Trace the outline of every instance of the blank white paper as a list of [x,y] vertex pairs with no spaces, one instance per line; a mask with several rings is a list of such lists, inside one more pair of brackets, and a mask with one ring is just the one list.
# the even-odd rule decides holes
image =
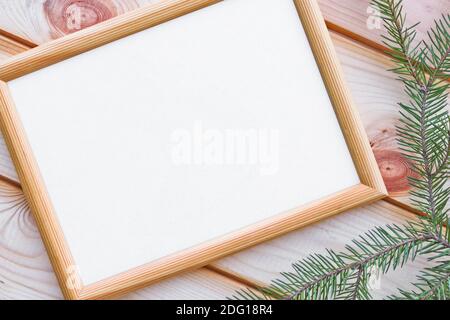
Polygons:
[[86,285],[239,229],[359,183],[358,177],[293,2],[289,0],[227,0],[11,81],[9,86],[58,217],[83,281]]

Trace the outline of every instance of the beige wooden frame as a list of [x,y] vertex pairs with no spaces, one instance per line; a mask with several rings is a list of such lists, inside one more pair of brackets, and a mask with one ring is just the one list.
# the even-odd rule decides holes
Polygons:
[[294,0],[300,17],[326,86],[359,176],[361,183],[315,202],[269,219],[226,236],[147,264],[87,286],[83,286],[73,266],[75,265],[26,137],[9,91],[7,82],[76,55],[220,1],[221,0],[171,0],[155,5],[151,5],[123,15],[81,31],[45,44],[14,57],[0,65],[0,127],[3,133],[25,193],[35,218],[63,293],[67,299],[92,299],[105,298],[122,294],[145,286],[153,282],[186,270],[203,266],[219,258],[359,205],[380,199],[387,195],[383,181],[364,130],[343,79],[341,68],[316,0]]

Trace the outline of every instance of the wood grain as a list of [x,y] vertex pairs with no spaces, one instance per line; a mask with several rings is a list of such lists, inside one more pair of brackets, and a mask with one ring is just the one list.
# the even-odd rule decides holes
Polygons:
[[[380,154],[394,152],[394,157],[400,157],[395,143],[394,128],[397,117],[397,108],[393,101],[400,101],[406,97],[401,91],[401,85],[395,80],[395,76],[385,70],[392,66],[388,58],[363,46],[358,45],[341,36],[336,34],[331,34],[351,90],[358,106],[364,123],[372,145],[377,155]],[[0,162],[2,173],[10,177],[17,177],[9,158],[9,154],[4,150],[1,154],[6,160]],[[396,191],[396,198],[407,202],[407,188]],[[406,175],[402,174],[397,180],[406,180]],[[391,166],[396,163],[388,159]],[[391,185],[388,180],[387,186],[391,190]]]
[[58,298],[61,294],[41,240],[40,236],[21,190],[0,181],[0,295],[0,299],[37,299]]
[[[62,295],[33,217],[31,214],[24,196],[21,190],[4,182],[0,181],[0,300],[11,299],[63,299]],[[236,290],[243,287],[237,282],[226,278],[212,271],[205,269],[199,269],[162,282],[122,297],[125,299],[222,299],[230,295]]]
[[0,65],[0,80],[7,82],[31,72],[35,71],[82,53],[143,30],[160,24],[205,7],[216,3],[222,0],[167,0],[140,9],[132,11],[94,25],[89,28],[84,29],[61,38],[45,43],[26,52],[12,57]]
[[[17,0],[12,1],[2,0],[0,4],[0,28],[38,44],[44,43],[64,35],[69,34],[110,18],[148,4],[160,2],[167,0],[41,0],[37,1]],[[371,0],[318,0],[321,9],[325,18],[334,29],[342,31],[350,35],[354,34],[358,41],[362,41],[381,49],[381,42],[380,35],[382,31],[379,23],[368,8]],[[427,29],[440,14],[450,11],[450,0],[404,0],[405,8],[408,13],[408,22],[423,22],[418,27],[420,39],[425,37]]]
[[[402,85],[396,80],[396,76],[387,70],[394,66],[388,57],[357,43],[332,31],[331,36],[347,82],[358,109],[364,126],[382,174],[390,196],[405,203],[409,203],[408,198],[409,186],[407,182],[407,176],[411,174],[407,161],[401,156],[396,143],[395,127],[399,117],[397,102],[407,101],[408,97],[403,92]],[[14,181],[19,181],[3,140],[0,135],[0,174]]]
[[31,48],[1,34],[0,35],[0,62],[12,56],[23,52]]
[[[384,46],[382,43],[381,35],[386,33],[383,29],[381,20],[377,18],[377,14],[370,8],[370,0],[318,0],[322,11],[331,28],[344,33],[356,40],[361,41],[374,48],[383,50]],[[407,18],[407,23],[411,25],[416,23],[421,22],[417,27],[418,34],[416,42],[427,38],[427,32],[430,26],[434,24],[434,20],[439,18],[441,14],[450,12],[450,0],[404,0],[403,4]]]
[[44,16],[49,27],[49,36],[53,39],[81,30],[85,28],[110,19],[116,16],[138,8],[139,4],[133,0],[106,1],[96,0],[48,0],[43,3]]
[[[354,43],[347,44],[342,42],[336,44],[339,56],[345,73],[350,84],[351,92],[358,108],[363,115],[364,125],[371,141],[377,162],[382,172],[385,184],[391,196],[402,203],[409,203],[407,197],[409,190],[407,176],[412,174],[406,159],[401,156],[395,142],[395,126],[398,115],[396,103],[407,99],[400,84],[395,81],[395,76],[384,70],[393,66],[388,59]],[[60,1],[48,0],[40,3],[47,16],[52,16],[56,19],[70,19],[70,12],[76,11],[80,13],[75,19],[82,19],[82,16],[97,17],[89,23],[80,21],[71,23],[79,25],[81,29],[112,16],[123,13],[149,3],[163,2],[167,0],[145,1],[116,0],[108,2],[100,1],[74,1],[70,0]],[[371,21],[367,12],[369,0],[348,1],[320,0],[319,3],[326,19],[333,24],[337,25],[351,31],[364,39],[375,42],[380,40],[380,30],[368,27]],[[412,20],[422,19],[422,23],[419,27],[419,38],[424,36],[428,27],[433,23],[433,19],[443,12],[448,12],[450,8],[450,0],[444,0],[434,1],[432,5],[425,1],[419,1],[405,0],[405,9],[412,13],[408,17]],[[13,171],[3,144],[0,140],[0,156],[4,161],[0,166],[0,174],[12,180],[17,180],[17,176]],[[33,11],[31,16],[40,16],[41,8],[30,6],[26,7],[23,1],[12,2],[4,5],[6,10],[23,14],[29,10]],[[376,94],[381,98],[382,93],[377,92],[384,83],[389,84],[383,87],[386,91],[382,103],[376,103],[366,100]],[[47,38],[47,40],[71,33],[78,28],[69,29],[65,32]],[[364,90],[360,91],[361,85],[356,82],[352,82],[353,76],[357,76],[358,81],[364,83]],[[371,74],[370,68],[375,64],[379,64],[375,74]],[[361,56],[350,62],[348,53]],[[360,64],[357,71],[353,65],[356,62]],[[57,27],[47,23],[49,29]],[[365,90],[372,90],[372,94],[366,94]],[[392,106],[387,107],[386,104],[389,99]],[[345,46],[354,46],[345,51]],[[363,54],[373,59],[364,59]],[[367,80],[373,81],[372,86]],[[427,15],[420,15],[424,11]],[[7,21],[6,17],[0,21]],[[38,33],[45,34],[44,30]],[[66,25],[72,22],[66,21]],[[39,25],[44,23],[33,23]],[[389,80],[384,82],[379,80]]]
[[[400,223],[414,216],[407,212],[382,201],[375,204],[351,211],[279,238],[219,261],[213,265],[213,269],[235,277],[261,284],[272,280],[282,271],[289,270],[291,263],[312,252],[321,252],[331,245],[336,249],[342,249],[343,245],[360,233],[371,227],[388,223]],[[52,269],[34,220],[29,210],[21,190],[0,181],[0,300],[7,299],[61,299],[62,295]],[[220,299],[229,296],[242,287],[238,282],[204,269],[200,269],[161,282],[123,297],[127,299]],[[422,259],[400,272],[395,272],[382,279],[382,290],[376,294],[378,298],[392,292],[398,287],[407,287],[406,284],[413,279],[418,270],[426,264]]]
[[310,45],[316,60],[329,96],[354,163],[356,169],[362,184],[369,186],[382,194],[386,194],[387,191],[366,135],[356,107],[345,80],[342,68],[322,16],[320,9],[315,0],[294,0],[297,9]]
[[[405,98],[401,86],[387,70],[392,65],[387,57],[336,34],[331,34],[343,67],[344,72],[353,96],[360,111],[366,129],[374,149],[388,152],[397,150],[394,139],[393,128],[397,118],[397,108],[394,103]],[[239,261],[229,262],[233,266],[221,269],[236,275],[265,282],[276,277],[278,272],[289,268],[291,262],[297,259],[295,240],[292,246],[284,246],[276,240],[277,245],[267,247],[259,246],[257,252],[252,250],[246,251],[250,257],[265,257],[259,265],[240,255],[233,257]],[[368,15],[365,10],[369,1],[353,0],[318,0],[327,19],[339,26],[344,27],[344,32],[350,30],[362,38],[379,44],[378,30],[368,30],[366,24]],[[11,28],[6,27],[29,39],[51,39],[50,27],[41,33],[42,27],[30,22],[40,20],[47,24],[44,12],[32,7],[41,4],[45,1],[34,1],[27,8],[25,0],[0,1],[0,28],[10,24]],[[43,273],[48,272],[47,277],[56,280],[50,271],[33,272],[32,268],[23,271],[14,264],[10,267],[8,260],[0,262],[0,270],[5,266],[9,269],[8,273],[11,278],[19,277],[20,281],[13,279],[8,290],[10,298],[19,297],[41,298],[47,295],[51,297],[60,297],[60,292],[52,293],[51,289],[45,289],[48,293],[41,294],[36,288],[46,288],[50,286],[43,284],[39,280]],[[424,22],[421,27],[424,31],[431,20],[442,12],[448,12],[449,1],[437,0],[432,2],[423,0],[405,0],[408,11],[418,11],[414,15]],[[379,207],[377,202],[369,220],[376,224],[382,224],[388,221],[399,221],[394,217],[398,213],[394,207]],[[345,218],[339,226],[341,231],[334,231],[340,234],[348,234],[350,239],[360,232],[353,227],[365,219],[366,210],[354,214],[351,218]],[[0,173],[18,179],[0,139]],[[392,183],[386,183],[395,199],[406,200],[406,190],[394,178],[393,183],[401,187],[394,186],[395,193],[392,192]],[[320,244],[319,251],[330,244],[329,232],[314,236]],[[402,272],[392,280],[399,286],[411,280],[401,277],[407,275]],[[265,268],[265,263],[270,265],[275,260],[277,268]],[[36,20],[31,16],[43,14],[40,19]],[[394,174],[403,171],[395,166]],[[400,158],[400,166],[404,166],[404,160]],[[423,15],[424,9],[414,9],[425,7],[427,14]],[[399,179],[403,180],[405,175],[400,173]],[[0,271],[1,282],[5,273]],[[240,272],[249,265],[250,269]],[[279,252],[275,252],[276,248],[281,248]],[[393,156],[398,159],[398,153]],[[0,283],[0,288],[6,288]],[[3,57],[9,56],[6,52]],[[54,282],[54,287],[59,290]]]

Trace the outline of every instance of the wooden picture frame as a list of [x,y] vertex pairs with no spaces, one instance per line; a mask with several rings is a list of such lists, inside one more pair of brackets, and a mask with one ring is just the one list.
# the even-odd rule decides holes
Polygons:
[[344,82],[341,69],[325,24],[316,0],[294,0],[299,15],[321,73],[359,177],[360,183],[295,210],[272,218],[230,234],[122,273],[87,286],[82,285],[77,273],[68,271],[75,263],[49,197],[8,88],[8,82],[33,72],[122,38],[216,3],[218,0],[173,0],[145,7],[43,45],[11,58],[0,66],[0,125],[17,171],[25,194],[33,213],[63,293],[66,299],[95,299],[113,297],[145,286],[151,283],[186,270],[203,266],[217,259],[359,205],[378,200],[388,195],[369,143],[355,107]]

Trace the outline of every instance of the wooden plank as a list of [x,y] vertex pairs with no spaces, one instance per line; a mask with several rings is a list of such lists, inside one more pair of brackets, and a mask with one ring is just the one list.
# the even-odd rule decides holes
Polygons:
[[[20,189],[0,181],[0,300],[9,299],[61,299],[62,295],[34,221],[23,195]],[[200,269],[196,271],[186,273],[174,278],[163,281],[123,297],[123,299],[222,299],[230,295],[236,290],[243,287],[239,283],[207,269]]]
[[[406,211],[384,201],[379,201],[377,203],[353,210],[299,230],[221,260],[212,265],[212,269],[227,275],[240,279],[244,282],[262,285],[268,284],[272,280],[278,277],[280,272],[293,270],[290,264],[313,253],[325,253],[325,249],[343,250],[345,245],[362,233],[374,227],[393,223],[402,224],[409,219],[414,219],[414,215]],[[397,288],[410,289],[410,284],[421,269],[429,264],[424,257],[419,257],[415,262],[407,264],[404,269],[399,269],[381,277],[380,287],[372,291],[375,298],[379,299],[397,292]]]

